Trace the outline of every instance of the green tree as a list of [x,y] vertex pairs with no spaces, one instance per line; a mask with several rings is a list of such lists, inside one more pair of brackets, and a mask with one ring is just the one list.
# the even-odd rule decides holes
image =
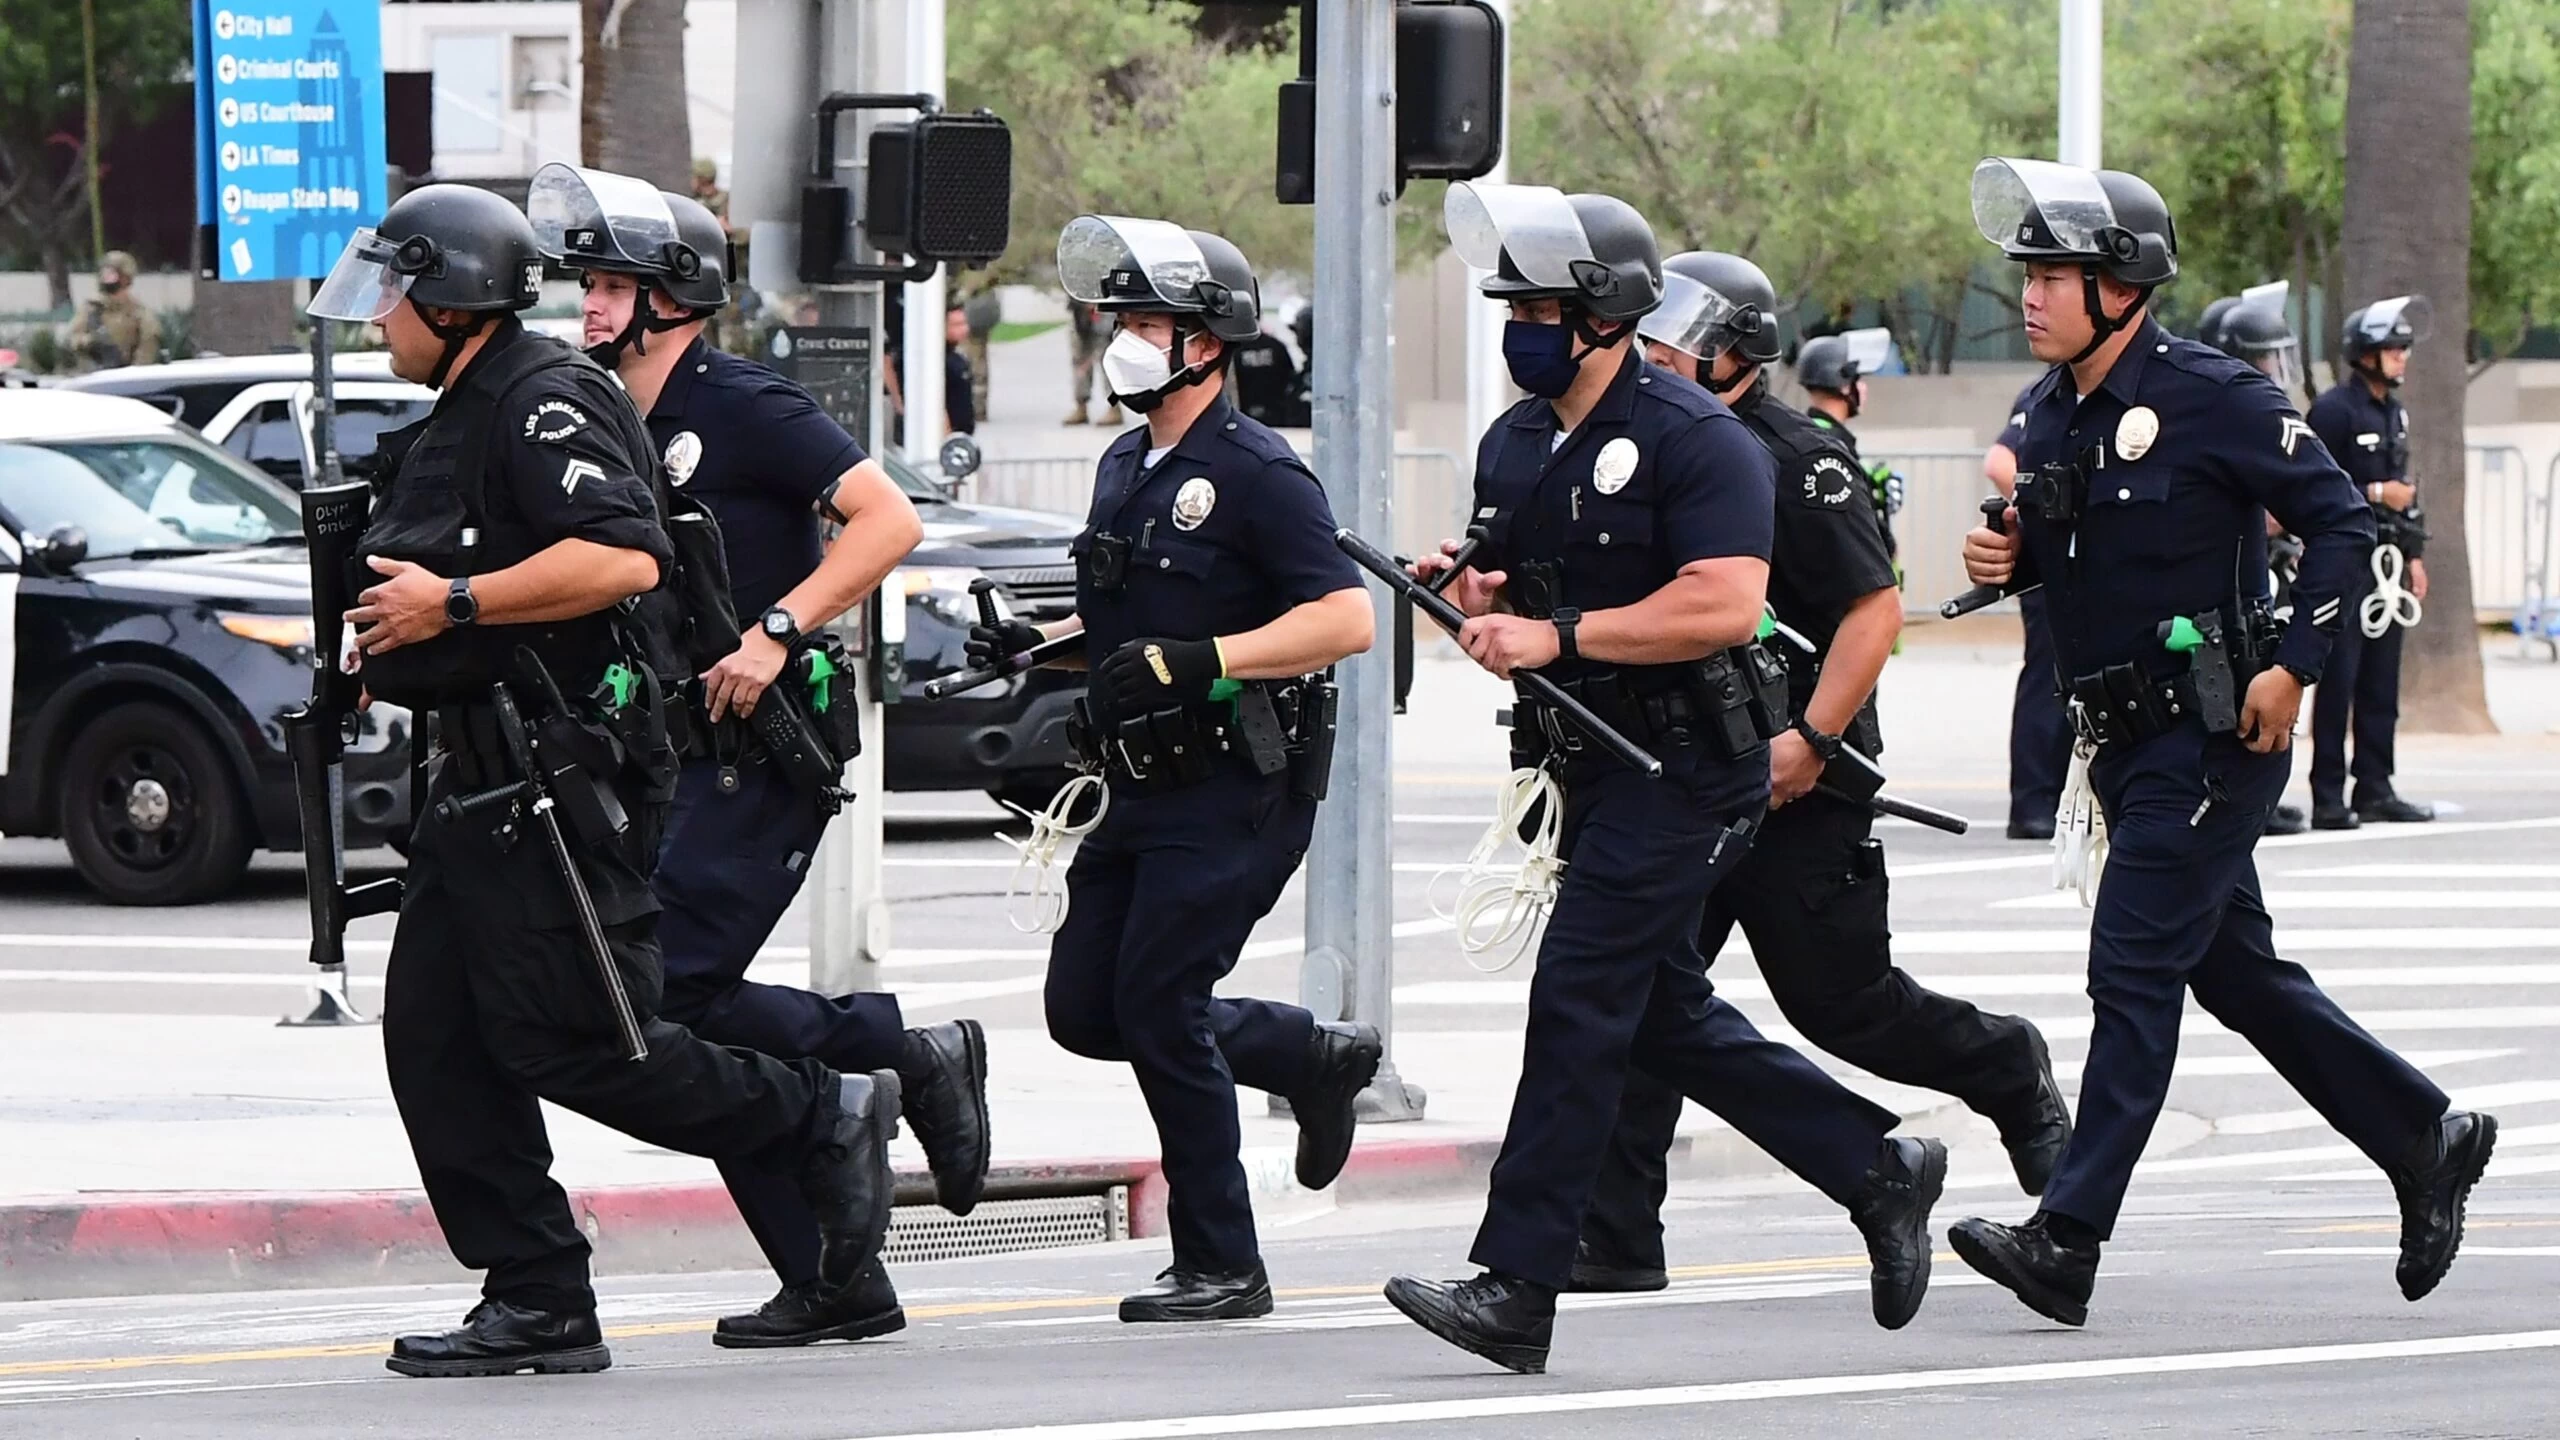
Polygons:
[[1066,222],[1082,212],[1165,218],[1225,235],[1263,271],[1310,268],[1313,212],[1303,207],[1282,207],[1273,197],[1278,86],[1298,71],[1293,28],[1284,22],[1259,30],[1203,35],[1199,6],[1185,3],[1087,4],[1064,16],[1053,0],[951,0],[946,25],[951,104],[988,107],[1008,120],[1015,138],[1013,245],[995,268],[1007,280],[1052,280],[1055,238]]
[[1963,205],[1964,178],[1983,153],[2021,147],[2024,126],[2051,127],[2051,106],[2017,103],[2051,68],[2050,44],[2034,41],[2022,7],[1982,0],[1884,8],[1851,0],[1743,0],[1707,7],[1690,0],[1524,0],[1515,13],[1515,55],[1543,57],[1538,65],[1515,64],[1511,119],[1514,178],[1619,194],[1653,219],[1666,249],[1715,248],[1748,255],[1767,270],[1784,303],[1826,312],[1844,301],[1880,297],[1919,364],[1941,364],[1953,354],[1953,316],[1983,251]]
[[2560,164],[2560,0],[2473,0],[2471,307],[2471,325],[2480,355],[2489,363],[2513,351],[2531,329],[2560,319]]
[[86,177],[88,149],[105,145],[122,126],[146,117],[185,94],[179,85],[193,45],[186,0],[95,0],[98,126],[92,134],[85,123],[83,8],[56,0],[0,0],[0,251],[34,257],[47,272],[53,306],[68,307],[71,261],[93,249]]

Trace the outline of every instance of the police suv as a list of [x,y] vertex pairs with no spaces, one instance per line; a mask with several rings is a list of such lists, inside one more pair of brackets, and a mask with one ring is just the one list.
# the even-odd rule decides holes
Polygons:
[[[185,904],[218,896],[234,885],[255,849],[298,850],[299,827],[281,717],[310,694],[310,591],[295,494],[146,402],[57,389],[0,390],[0,644],[0,715],[8,741],[0,754],[0,832],[63,838],[80,876],[106,900],[129,904]],[[407,713],[375,706],[347,758],[347,827],[350,848],[381,845],[408,826]]]

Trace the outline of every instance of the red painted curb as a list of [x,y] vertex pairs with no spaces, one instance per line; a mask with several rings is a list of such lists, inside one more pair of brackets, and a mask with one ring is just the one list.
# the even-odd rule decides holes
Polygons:
[[[191,1283],[289,1284],[321,1275],[384,1270],[401,1261],[443,1261],[447,1252],[431,1208],[420,1192],[381,1192],[135,1194],[0,1207],[0,1294],[67,1293],[87,1271],[131,1277],[143,1272],[185,1272]],[[600,1247],[680,1240],[689,1233],[737,1229],[739,1222],[727,1190],[716,1184],[606,1187],[571,1193],[582,1226]],[[1355,1148],[1338,1183],[1345,1199],[1393,1195],[1480,1175],[1490,1164],[1498,1140],[1380,1141]],[[1110,1183],[1130,1186],[1132,1232],[1143,1237],[1163,1233],[1165,1188],[1158,1159],[1097,1159],[1000,1166],[989,1181],[993,1197],[1087,1192]],[[930,1203],[930,1179],[918,1173],[901,1175],[900,1201]]]

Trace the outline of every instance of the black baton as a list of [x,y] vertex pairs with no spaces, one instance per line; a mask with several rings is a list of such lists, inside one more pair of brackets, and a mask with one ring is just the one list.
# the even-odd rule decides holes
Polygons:
[[[1536,670],[1518,669],[1512,678],[1541,702],[1564,716],[1623,762],[1651,778],[1662,775],[1661,762],[1612,727],[1577,698]],[[1336,545],[1350,558],[1385,582],[1389,588],[1453,636],[1461,630],[1467,617],[1433,588],[1418,580],[1347,526],[1334,532]]]
[[[1990,586],[1984,585],[1974,587],[1941,604],[1939,611],[1941,618],[1951,620],[1987,607],[2005,598],[2038,587]],[[2005,514],[2010,502],[2006,497],[1995,495],[1983,498],[1980,507],[1987,527],[1997,533],[2005,533]]]

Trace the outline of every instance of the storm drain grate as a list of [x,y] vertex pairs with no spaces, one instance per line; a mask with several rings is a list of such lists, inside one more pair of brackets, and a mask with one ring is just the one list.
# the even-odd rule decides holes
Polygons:
[[1020,1251],[1070,1247],[1129,1238],[1127,1187],[1115,1186],[1103,1193],[1079,1196],[981,1201],[967,1217],[954,1216],[934,1206],[904,1205],[895,1208],[882,1258],[892,1264],[965,1258]]

